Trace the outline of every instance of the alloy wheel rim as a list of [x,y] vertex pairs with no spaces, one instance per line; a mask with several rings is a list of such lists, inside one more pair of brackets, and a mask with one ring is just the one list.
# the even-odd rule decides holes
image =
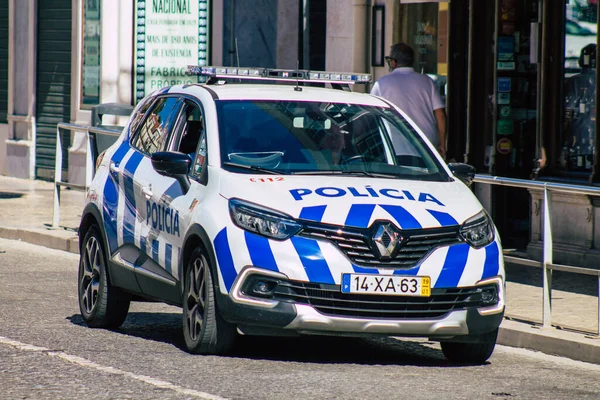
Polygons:
[[187,329],[191,340],[196,341],[199,337],[202,331],[206,300],[206,292],[205,265],[201,258],[196,258],[189,270],[186,288],[186,304],[187,308],[186,319]]
[[101,251],[98,240],[93,236],[87,241],[83,261],[82,273],[80,279],[80,295],[82,306],[87,314],[91,314],[96,307],[100,283],[100,272],[102,259],[101,256]]

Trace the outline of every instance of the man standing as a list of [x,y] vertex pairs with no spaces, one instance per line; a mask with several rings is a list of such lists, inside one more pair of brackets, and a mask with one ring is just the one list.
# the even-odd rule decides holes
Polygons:
[[446,156],[446,120],[445,105],[439,93],[433,80],[426,75],[415,72],[413,68],[414,60],[414,50],[405,43],[398,43],[391,46],[390,55],[385,58],[391,73],[376,81],[370,93],[385,98],[396,105],[409,116],[428,138],[444,159]]

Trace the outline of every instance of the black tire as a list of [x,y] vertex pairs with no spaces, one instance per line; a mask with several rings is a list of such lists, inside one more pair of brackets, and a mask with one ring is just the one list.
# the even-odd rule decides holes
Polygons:
[[212,274],[210,266],[202,250],[198,248],[192,254],[184,275],[183,312],[183,328],[186,347],[190,353],[199,354],[226,354],[232,349],[237,334],[235,326],[227,322],[220,316],[216,304]]
[[92,225],[86,234],[81,247],[78,277],[78,296],[81,315],[88,326],[96,328],[117,328],[122,324],[126,317],[129,309],[131,297],[120,289],[111,285],[108,279],[104,248],[100,231],[97,225]]
[[494,332],[484,335],[480,341],[474,342],[441,342],[441,348],[444,355],[450,361],[463,364],[484,364],[491,356],[495,347],[498,330],[495,330]]

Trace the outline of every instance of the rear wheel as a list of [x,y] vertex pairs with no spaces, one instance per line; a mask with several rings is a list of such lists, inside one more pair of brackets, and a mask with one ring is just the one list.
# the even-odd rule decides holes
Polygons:
[[78,293],[79,305],[82,316],[87,325],[91,327],[108,328],[117,328],[122,324],[127,315],[130,303],[130,296],[117,287],[113,287],[109,282],[107,274],[107,266],[100,231],[97,225],[92,225],[86,234],[81,249],[78,278]]
[[216,305],[213,280],[210,266],[202,250],[197,248],[192,255],[184,276],[183,328],[186,347],[189,352],[199,354],[224,354],[231,350],[237,333],[234,325],[227,322],[220,316]]
[[494,331],[484,335],[476,342],[441,342],[442,352],[448,360],[458,363],[478,364],[482,364],[490,358],[495,348],[498,331],[497,329]]

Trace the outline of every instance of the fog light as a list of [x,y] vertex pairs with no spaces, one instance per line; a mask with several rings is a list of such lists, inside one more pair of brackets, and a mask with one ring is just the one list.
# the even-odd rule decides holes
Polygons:
[[495,287],[488,287],[486,288],[478,288],[475,293],[466,298],[466,302],[471,303],[477,303],[482,306],[487,306],[495,304],[498,302],[497,292]]
[[273,297],[273,292],[278,283],[268,280],[264,280],[260,279],[262,280],[257,280],[254,284],[252,288],[252,293],[259,296],[264,297]]
[[495,291],[489,290],[484,290],[481,295],[481,299],[484,304],[488,304],[495,303],[496,301]]

